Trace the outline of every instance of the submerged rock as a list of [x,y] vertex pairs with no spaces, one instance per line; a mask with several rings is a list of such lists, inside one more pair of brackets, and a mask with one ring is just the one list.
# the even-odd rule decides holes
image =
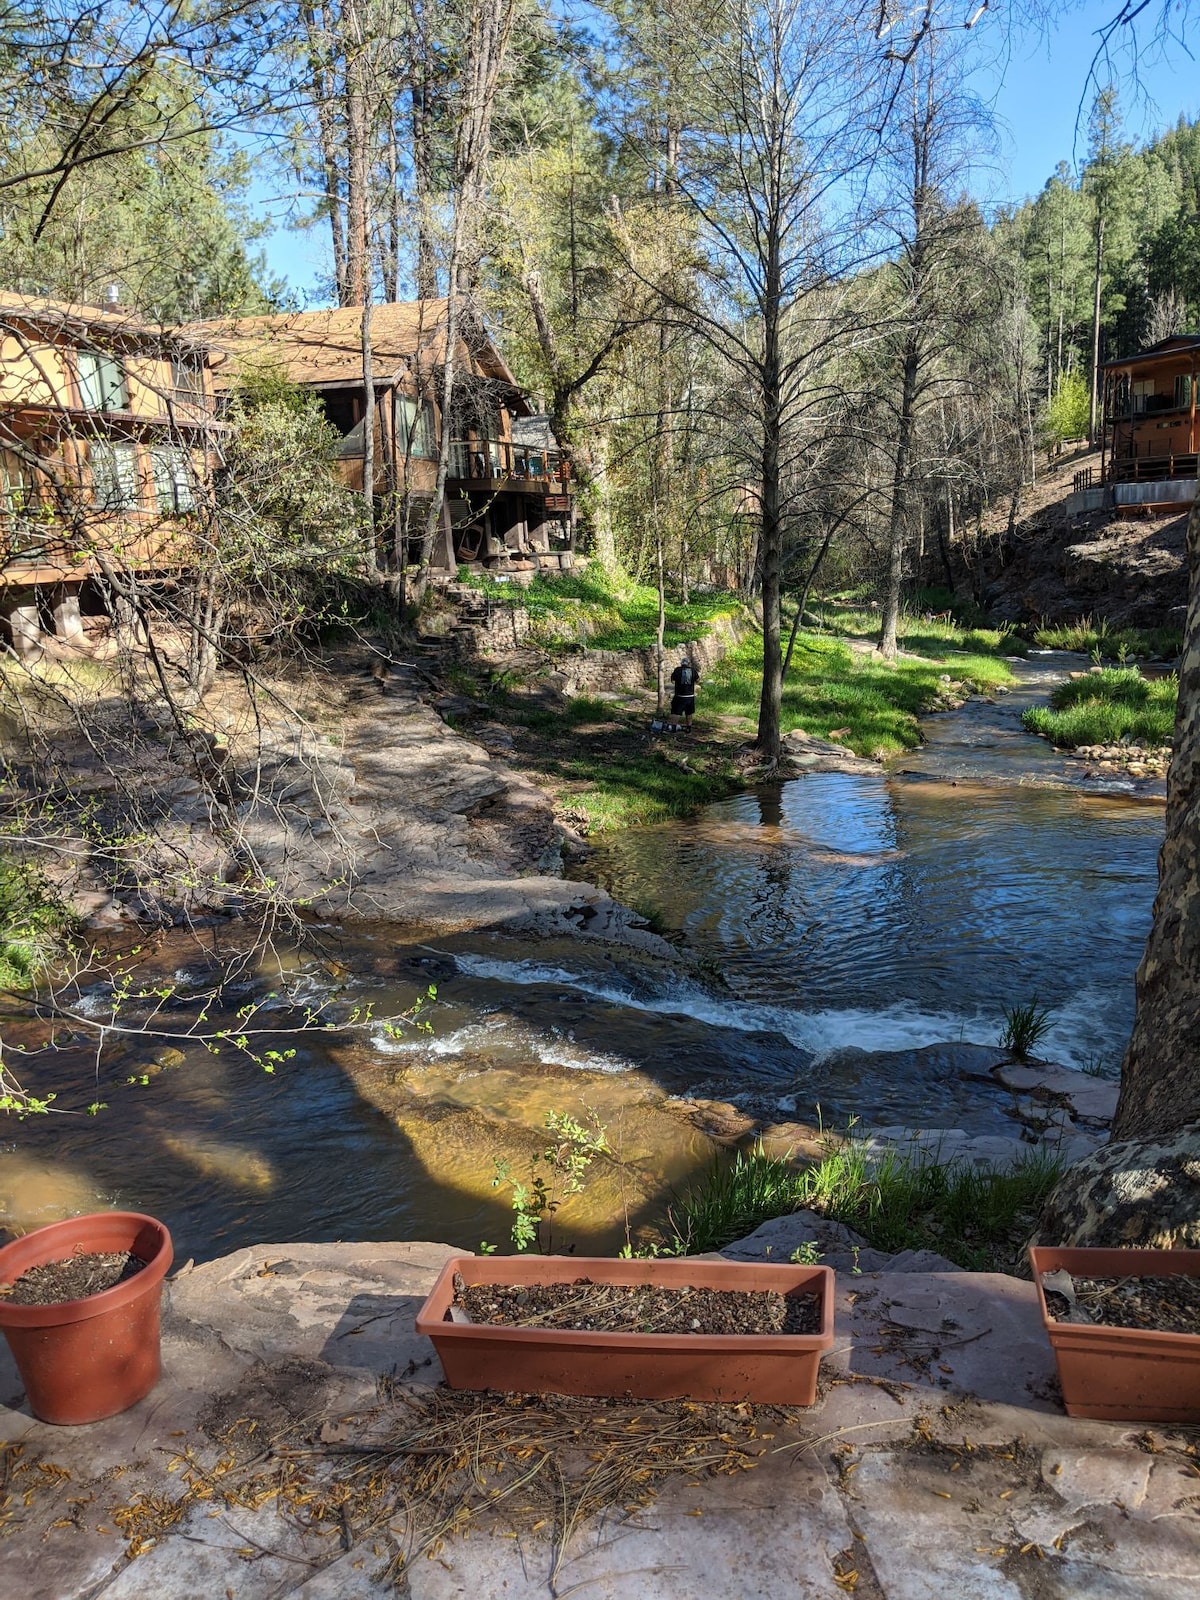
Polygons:
[[1159,1249],[1200,1248],[1200,1123],[1193,1123],[1170,1138],[1150,1141],[1119,1141],[1105,1146],[1068,1169],[1046,1203],[1035,1241],[1052,1246],[1134,1247]]

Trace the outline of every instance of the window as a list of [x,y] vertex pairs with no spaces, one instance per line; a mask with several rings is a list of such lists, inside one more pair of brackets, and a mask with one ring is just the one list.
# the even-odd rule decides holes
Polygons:
[[205,390],[205,371],[202,358],[194,355],[176,355],[169,358],[170,382],[170,392],[168,398],[171,404],[182,409],[183,415],[193,420],[206,414],[209,408],[209,400]]
[[1191,408],[1192,402],[1194,380],[1191,375],[1184,374],[1176,377],[1175,382],[1175,408],[1182,410]]
[[187,356],[175,356],[170,359],[171,381],[176,399],[202,403],[205,396],[203,370],[198,358]]
[[89,447],[95,507],[100,510],[113,511],[136,509],[140,501],[136,446],[129,441],[109,442],[96,441]]
[[128,410],[129,396],[124,365],[118,357],[96,352],[80,351],[77,358],[81,403],[84,408],[102,411]]
[[399,453],[410,455],[415,458],[431,458],[436,455],[436,429],[432,404],[427,401],[420,404],[414,399],[402,396],[397,398],[397,448]]
[[4,509],[18,517],[37,510],[38,498],[31,471],[26,464],[5,452],[0,459],[0,488],[2,488]]
[[195,507],[191,465],[187,452],[176,446],[162,446],[151,449],[151,462],[156,501],[159,511],[168,515],[186,512]]

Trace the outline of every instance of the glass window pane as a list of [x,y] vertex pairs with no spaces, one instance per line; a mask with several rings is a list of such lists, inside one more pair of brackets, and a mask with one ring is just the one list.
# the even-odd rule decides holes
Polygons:
[[127,410],[129,403],[128,389],[123,363],[116,357],[106,356],[102,358],[103,410]]
[[90,453],[95,504],[99,510],[114,511],[134,509],[139,503],[136,449],[132,443],[123,441],[114,443],[98,441],[91,444]]
[[78,356],[78,371],[81,405],[89,409],[102,409],[102,398],[103,392],[100,369],[100,358],[92,352],[80,352]]
[[119,358],[95,352],[80,351],[77,358],[81,403],[85,408],[108,411],[128,409],[129,399],[124,365]]
[[158,509],[166,515],[191,510],[194,506],[194,495],[192,486],[190,463],[186,452],[180,447],[165,446],[154,448],[151,453],[152,472]]

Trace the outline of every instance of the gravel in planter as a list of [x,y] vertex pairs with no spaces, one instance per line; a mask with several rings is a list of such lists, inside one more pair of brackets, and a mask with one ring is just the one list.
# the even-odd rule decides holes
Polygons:
[[1128,1329],[1180,1333],[1200,1333],[1200,1281],[1183,1273],[1159,1276],[1133,1276],[1117,1278],[1073,1277],[1074,1303],[1064,1294],[1046,1285],[1047,1308],[1056,1322],[1087,1323]]
[[821,1332],[820,1303],[816,1294],[783,1295],[777,1292],[595,1283],[585,1278],[562,1284],[501,1285],[465,1285],[460,1275],[455,1280],[455,1305],[474,1323],[523,1328],[686,1335],[801,1335]]
[[46,1263],[28,1269],[10,1285],[0,1287],[0,1294],[12,1305],[47,1306],[85,1298],[111,1288],[132,1277],[145,1268],[146,1262],[129,1251],[79,1253],[60,1260]]

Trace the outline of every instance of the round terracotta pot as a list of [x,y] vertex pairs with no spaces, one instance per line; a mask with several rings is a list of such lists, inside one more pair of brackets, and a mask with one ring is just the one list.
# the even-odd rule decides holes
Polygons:
[[46,1306],[13,1305],[0,1295],[0,1324],[19,1369],[31,1411],[43,1421],[59,1425],[95,1422],[128,1409],[152,1390],[160,1375],[160,1306],[163,1281],[174,1257],[168,1228],[148,1215],[115,1211],[85,1215],[45,1226],[0,1248],[0,1285],[11,1283],[32,1267],[82,1254],[131,1250],[148,1264],[135,1276],[107,1290],[85,1298]]

